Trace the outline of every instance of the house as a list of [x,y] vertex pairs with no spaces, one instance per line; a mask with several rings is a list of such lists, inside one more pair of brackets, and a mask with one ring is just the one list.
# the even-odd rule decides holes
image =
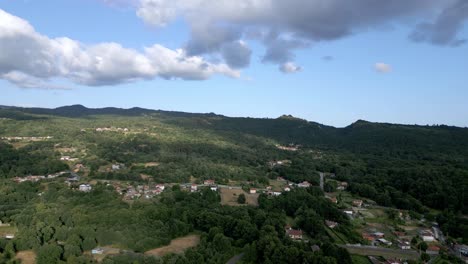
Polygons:
[[411,249],[411,245],[409,241],[407,240],[398,240],[398,248],[401,249],[406,250]]
[[435,245],[431,245],[427,248],[426,253],[429,254],[433,254],[431,255],[439,254],[440,248],[440,247]]
[[434,236],[430,230],[424,230],[420,232],[420,236],[423,241],[426,242],[433,242],[435,240]]
[[465,244],[461,245],[457,244],[458,245],[454,245],[456,246],[454,247],[457,252],[461,255],[466,256],[464,257],[468,257],[468,245],[463,245]]
[[291,188],[290,187],[286,187],[285,186],[284,191],[287,192],[291,191]]
[[377,238],[382,238],[386,235],[384,233],[380,232],[374,232],[372,235]]
[[267,186],[266,189],[269,191],[271,191],[271,186]]
[[318,245],[315,245],[311,246],[312,253],[313,252],[315,252],[320,251],[320,247]]
[[155,188],[160,190],[163,191],[164,191],[165,187],[163,184],[157,184],[155,187]]
[[210,188],[211,190],[216,192],[218,189],[218,187],[216,186],[211,186]]
[[15,237],[15,235],[13,234],[6,234],[4,237],[7,239],[14,239]]
[[257,190],[253,188],[251,188],[249,192],[251,193],[249,194],[253,194],[257,193]]
[[303,238],[303,234],[302,230],[300,230],[292,229],[291,227],[287,227],[289,228],[286,228],[286,235],[292,239],[295,240],[299,240]]
[[215,180],[214,180],[208,179],[210,180],[206,180],[204,181],[204,185],[214,185],[215,184]]
[[88,184],[83,184],[79,185],[79,191],[84,192],[88,192],[92,190],[92,186]]
[[340,191],[344,191],[345,189],[346,188],[342,186],[338,186],[336,189]]
[[354,200],[353,202],[353,206],[357,207],[361,207],[363,203],[363,201],[361,200]]
[[120,170],[122,166],[120,165],[122,164],[112,164],[111,169],[115,171],[118,170]]
[[328,227],[333,229],[334,228],[338,225],[338,223],[333,221],[325,220],[325,223]]
[[406,235],[406,233],[405,232],[397,231],[392,232],[398,237],[402,237]]
[[328,197],[326,198],[330,199],[331,202],[337,204],[338,202],[337,198],[335,197]]
[[374,236],[371,235],[367,233],[362,233],[363,240],[364,239],[368,241],[373,241],[375,240]]
[[348,209],[343,211],[343,212],[349,216],[352,217],[354,213],[353,210]]
[[199,187],[195,184],[192,184],[190,188],[190,191],[193,192],[197,192],[198,188]]
[[308,188],[312,185],[307,181],[303,181],[303,182],[298,184],[298,187],[303,188]]
[[383,244],[387,246],[391,246],[392,244],[393,243],[383,238],[379,238],[378,241]]
[[91,253],[94,254],[98,254],[100,255],[104,253],[104,250],[101,248],[95,248],[91,250]]
[[273,196],[277,196],[281,195],[281,192],[279,192],[273,191],[272,194]]
[[69,156],[63,156],[59,159],[62,161],[68,161],[72,158]]

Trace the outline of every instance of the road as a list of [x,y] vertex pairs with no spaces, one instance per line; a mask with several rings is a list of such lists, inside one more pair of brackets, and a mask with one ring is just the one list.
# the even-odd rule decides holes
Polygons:
[[385,248],[372,246],[352,245],[346,244],[348,245],[338,245],[347,249],[350,253],[355,254],[369,256],[382,256],[386,258],[401,258],[412,259],[414,260],[419,259],[419,253],[414,250],[405,250]]
[[320,187],[323,192],[324,189],[324,173],[322,172],[318,173],[320,174]]
[[230,259],[226,264],[235,264],[241,260],[241,259],[244,255],[244,253],[242,253],[240,254],[235,256]]

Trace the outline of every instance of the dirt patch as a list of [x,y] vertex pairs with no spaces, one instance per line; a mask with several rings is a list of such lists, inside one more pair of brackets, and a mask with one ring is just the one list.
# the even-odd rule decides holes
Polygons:
[[200,241],[200,236],[198,235],[191,235],[183,237],[172,240],[170,244],[167,246],[162,247],[150,250],[146,252],[145,253],[145,254],[155,256],[159,256],[159,257],[172,253],[178,254],[183,253],[186,249],[191,248],[197,246]]
[[156,167],[160,165],[160,163],[156,162],[147,162],[149,163],[145,163],[145,168],[152,167]]
[[21,261],[21,263],[24,264],[35,264],[36,262],[36,255],[34,251],[30,250],[26,251],[20,251],[16,253],[16,259],[22,260]]
[[238,197],[240,194],[244,194],[246,198],[246,204],[249,205],[258,206],[258,200],[259,194],[249,194],[242,190],[243,189],[227,188],[222,188],[220,189],[221,197],[221,204],[224,205],[234,206],[238,206],[242,205],[237,202]]

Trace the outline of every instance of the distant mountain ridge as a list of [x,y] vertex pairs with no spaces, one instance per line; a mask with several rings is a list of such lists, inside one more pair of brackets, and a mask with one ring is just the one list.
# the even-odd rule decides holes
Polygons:
[[463,128],[448,126],[425,126],[382,123],[375,123],[363,120],[359,120],[344,128],[338,128],[294,117],[290,115],[284,115],[275,119],[269,118],[229,117],[212,113],[189,113],[146,109],[137,107],[126,109],[110,107],[95,109],[79,105],[71,105],[53,109],[41,108],[31,108],[0,106],[0,116],[18,120],[29,120],[46,119],[50,116],[56,116],[72,118],[77,118],[95,115],[109,115],[135,117],[139,116],[150,115],[165,123],[191,129],[202,129],[237,134],[246,134],[273,139],[284,144],[298,144],[306,146],[345,150],[353,152],[362,151],[363,147],[367,151],[378,152],[383,150],[388,151],[403,151],[409,149],[424,152],[428,147],[432,150],[460,155],[462,153],[468,155],[468,128]]

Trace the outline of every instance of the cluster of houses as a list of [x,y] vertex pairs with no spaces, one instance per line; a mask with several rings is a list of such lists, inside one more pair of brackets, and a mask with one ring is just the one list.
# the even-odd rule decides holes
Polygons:
[[190,192],[198,192],[200,187],[208,187],[213,191],[218,191],[218,187],[215,182],[215,180],[209,179],[208,180],[204,180],[203,184],[197,185],[199,184],[195,184],[195,183],[190,185]]
[[77,158],[73,158],[69,156],[63,156],[59,159],[62,161],[75,161],[79,159]]
[[38,175],[33,175],[22,177],[14,177],[12,180],[17,183],[27,182],[28,181],[33,182],[37,182],[41,180],[49,179],[53,179],[58,177],[62,175],[68,173],[64,171],[63,172],[59,172],[54,174],[44,175],[46,176],[42,175],[36,176]]
[[118,193],[123,196],[124,201],[125,200],[130,200],[142,198],[149,199],[153,198],[155,196],[159,195],[164,191],[165,187],[163,184],[152,184],[132,186],[132,185],[124,187],[119,183],[114,183],[113,186],[117,193]]
[[299,145],[289,144],[288,146],[276,145],[277,148],[281,150],[292,151],[298,151],[301,146]]
[[103,128],[96,128],[95,131],[98,132],[129,132],[129,129],[128,128],[124,128],[116,127],[118,128],[112,127],[105,127]]
[[44,137],[1,137],[2,140],[13,141],[39,141],[51,139],[54,138],[51,136],[48,136]]

